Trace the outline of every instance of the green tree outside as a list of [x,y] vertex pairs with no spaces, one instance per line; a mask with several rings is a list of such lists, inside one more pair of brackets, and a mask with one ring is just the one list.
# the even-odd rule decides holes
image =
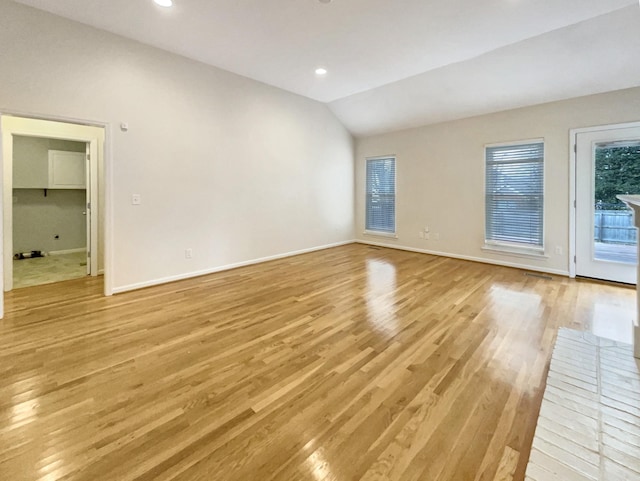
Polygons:
[[597,209],[612,210],[621,210],[626,209],[626,205],[617,199],[615,195],[624,194],[640,194],[640,142],[619,146],[597,146],[595,158],[595,203]]

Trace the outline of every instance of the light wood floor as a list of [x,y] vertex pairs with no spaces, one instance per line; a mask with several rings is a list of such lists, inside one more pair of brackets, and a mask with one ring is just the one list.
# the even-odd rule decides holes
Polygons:
[[549,280],[526,276],[518,270],[360,245],[350,245],[107,298],[101,296],[101,280],[85,279],[14,291],[6,297],[7,318],[0,323],[0,480],[286,480],[331,481],[354,480],[523,480],[553,343],[559,326],[590,330],[596,319],[634,310],[634,289],[556,278]]

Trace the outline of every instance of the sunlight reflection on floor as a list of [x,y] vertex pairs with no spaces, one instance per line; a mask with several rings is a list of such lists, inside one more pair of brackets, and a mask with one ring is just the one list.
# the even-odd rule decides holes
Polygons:
[[632,328],[635,315],[633,308],[629,307],[615,306],[603,303],[596,303],[594,307],[592,323],[592,331],[595,335],[620,342],[631,344],[633,332]]
[[396,281],[396,267],[392,264],[384,260],[378,259],[367,259],[367,286],[366,293],[367,313],[368,321],[376,331],[383,333],[390,338],[395,336],[399,331],[398,323],[393,306],[395,301]]

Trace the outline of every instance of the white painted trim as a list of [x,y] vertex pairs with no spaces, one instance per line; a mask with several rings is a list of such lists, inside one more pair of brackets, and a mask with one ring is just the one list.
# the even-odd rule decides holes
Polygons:
[[550,257],[545,254],[544,248],[536,249],[538,248],[530,248],[496,244],[485,244],[481,249],[481,250],[501,255],[505,255],[529,258],[538,259],[547,259]]
[[569,163],[569,227],[569,277],[576,278],[576,265],[574,261],[576,254],[576,209],[575,204],[576,200],[577,166],[577,156],[576,152],[577,140],[577,135],[583,133],[640,127],[640,121],[603,125],[588,127],[570,129],[569,134],[569,146],[570,150]]
[[506,267],[516,268],[529,271],[541,272],[546,273],[564,276],[568,276],[568,271],[555,269],[551,269],[515,263],[501,261],[490,259],[464,255],[435,251],[424,249],[414,248],[398,245],[381,243],[358,239],[356,243],[388,248],[431,255],[464,260]]
[[113,259],[114,233],[114,224],[113,219],[114,211],[112,203],[113,196],[113,165],[111,161],[112,143],[113,138],[111,124],[106,123],[103,127],[105,136],[103,146],[103,173],[104,177],[102,185],[104,189],[104,202],[103,239],[103,269],[98,273],[103,275],[104,296],[112,296],[114,292],[113,287],[114,265]]
[[0,105],[0,111],[3,115],[8,116],[21,117],[29,119],[61,122],[65,123],[69,123],[91,127],[106,127],[107,124],[101,121],[56,115],[47,115],[13,109],[4,108]]
[[576,167],[577,159],[576,153],[577,139],[577,129],[571,129],[569,133],[569,145],[570,149],[569,166],[569,254],[569,278],[576,278],[576,265],[574,261],[576,254],[576,180],[577,171]]
[[85,248],[76,248],[74,249],[70,249],[54,251],[49,251],[46,255],[52,256],[69,254],[85,252],[88,250]]
[[[533,139],[527,139],[514,141],[493,143],[484,144],[485,156],[485,162],[486,160],[486,149],[496,147],[506,147],[513,146],[526,145],[536,143],[545,143],[545,138],[535,138]],[[485,164],[486,166],[486,161]]]
[[152,280],[113,288],[113,293],[116,294],[177,281],[192,278],[247,266],[299,255],[327,249],[358,242],[354,240],[348,240],[335,243],[294,251],[284,253],[221,266],[213,268]]
[[[101,234],[99,227],[100,210],[99,191],[99,180],[100,174],[99,163],[99,139],[94,139],[88,143],[90,159],[88,162],[88,184],[85,191],[88,195],[91,208],[87,210],[90,215],[90,222],[89,226],[90,234],[90,242],[88,246],[91,257],[87,259],[89,266],[88,270],[91,276],[97,276],[99,255],[99,240],[98,238]],[[104,129],[102,133],[104,138]]]
[[570,132],[577,134],[582,133],[587,133],[597,131],[617,130],[620,129],[640,127],[640,121],[629,122],[616,124],[611,124],[571,129]]
[[[0,221],[0,319],[4,318],[4,281],[3,283],[4,275],[4,226],[3,228],[4,221]],[[0,202],[3,202],[0,206],[0,213],[3,213],[5,192],[4,185],[4,147],[3,143],[4,135],[2,131],[2,118],[3,116],[0,110]]]
[[398,236],[397,233],[393,233],[387,232],[377,231],[365,230],[362,235],[374,236],[392,238],[396,238],[397,240]]
[[11,290],[13,286],[13,201],[13,142],[12,133],[5,130],[2,125],[6,116],[0,117],[0,130],[2,133],[2,142],[3,150],[1,154],[2,160],[2,173],[3,171],[2,184],[3,193],[2,200],[2,233],[3,257],[0,261],[3,266],[2,288],[0,290]]
[[389,159],[394,158],[392,159],[397,160],[396,157],[397,157],[396,154],[390,154],[388,155],[382,155],[367,157],[365,157],[365,160],[380,160]]

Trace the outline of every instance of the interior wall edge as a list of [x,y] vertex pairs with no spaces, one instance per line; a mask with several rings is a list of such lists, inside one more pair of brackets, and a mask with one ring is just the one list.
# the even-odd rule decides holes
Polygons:
[[238,268],[262,263],[328,249],[345,245],[356,243],[354,239],[334,243],[283,253],[265,257],[253,259],[211,268],[152,280],[113,288],[113,294],[123,293],[145,288],[197,277]]
[[512,262],[508,262],[481,257],[477,257],[438,251],[410,247],[397,244],[390,244],[360,239],[356,239],[355,243],[400,250],[431,255],[441,257],[457,259],[474,262],[499,266],[519,269],[569,277],[569,270],[554,269],[543,267],[538,267],[526,264],[520,264]]

